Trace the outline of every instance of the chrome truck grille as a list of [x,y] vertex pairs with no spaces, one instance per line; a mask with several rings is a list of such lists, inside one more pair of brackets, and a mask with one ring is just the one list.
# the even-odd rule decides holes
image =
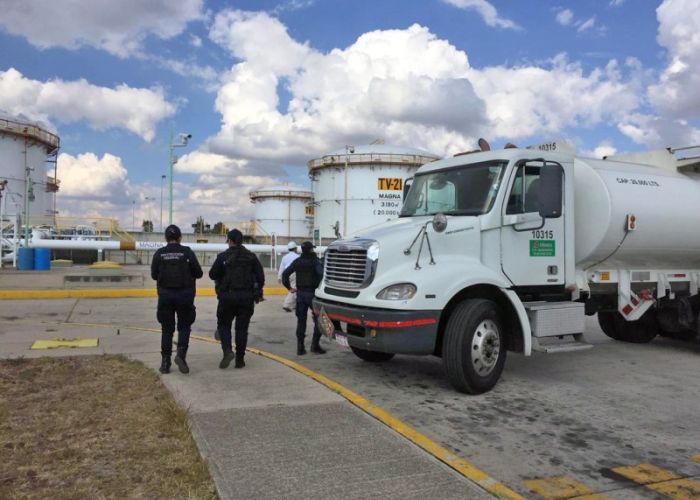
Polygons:
[[337,242],[331,245],[325,252],[324,275],[324,281],[328,286],[348,289],[358,289],[367,286],[371,281],[374,269],[374,262],[367,259],[367,248],[371,242],[363,241],[353,241],[353,245],[348,245],[341,242]]

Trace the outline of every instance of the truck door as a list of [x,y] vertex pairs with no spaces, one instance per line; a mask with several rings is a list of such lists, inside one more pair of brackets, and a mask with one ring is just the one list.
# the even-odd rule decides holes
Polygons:
[[[564,285],[565,281],[564,220],[565,215],[563,208],[563,169],[559,163],[541,160],[524,160],[518,163],[511,173],[509,181],[509,190],[502,210],[501,245],[501,264],[503,272],[515,286]],[[558,207],[552,210],[552,199]],[[545,172],[544,169],[558,169]]]

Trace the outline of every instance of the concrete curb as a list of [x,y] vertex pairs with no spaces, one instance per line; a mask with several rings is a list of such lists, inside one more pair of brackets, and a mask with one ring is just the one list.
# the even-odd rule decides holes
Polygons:
[[[0,290],[0,299],[17,300],[48,299],[83,298],[132,298],[157,297],[157,290],[154,288],[131,289],[127,288],[120,289],[115,287],[114,289],[77,289],[67,290],[63,289],[47,290]],[[289,292],[284,287],[267,287],[263,289],[264,296],[285,295]],[[203,297],[212,297],[216,296],[214,288],[197,288],[197,295]]]

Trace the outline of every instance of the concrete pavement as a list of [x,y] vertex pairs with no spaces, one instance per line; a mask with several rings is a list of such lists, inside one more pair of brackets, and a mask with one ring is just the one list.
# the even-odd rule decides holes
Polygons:
[[[338,395],[308,378],[264,357],[248,354],[245,369],[218,370],[220,350],[217,344],[192,340],[188,359],[192,373],[183,375],[176,371],[161,378],[179,403],[188,409],[196,441],[209,465],[221,498],[297,498],[301,499],[370,498],[485,498],[490,496],[484,490],[427,454]],[[124,353],[156,369],[160,362],[158,334],[153,332],[155,299],[60,299],[37,301],[3,300],[0,305],[0,358]],[[79,337],[99,338],[99,347],[91,349],[57,349],[45,351],[29,350],[35,339]],[[122,327],[123,323],[144,325],[141,330]],[[289,331],[282,331],[278,343],[286,342]],[[204,323],[211,325],[211,317]]]

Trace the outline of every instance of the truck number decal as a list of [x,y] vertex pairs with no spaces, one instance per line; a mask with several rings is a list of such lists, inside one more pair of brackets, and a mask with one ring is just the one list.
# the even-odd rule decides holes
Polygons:
[[530,254],[531,257],[555,257],[555,240],[530,240],[529,244]]
[[553,230],[535,230],[531,231],[533,239],[554,239],[553,232]]
[[377,183],[379,190],[402,191],[403,187],[403,179],[399,178],[378,178]]

